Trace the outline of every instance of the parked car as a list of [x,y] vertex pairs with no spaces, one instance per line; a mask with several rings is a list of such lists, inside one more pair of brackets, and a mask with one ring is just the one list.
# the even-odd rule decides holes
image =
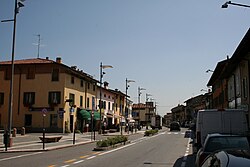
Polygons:
[[250,165],[250,151],[248,150],[226,150],[222,151],[218,151],[208,156],[204,162],[203,161],[202,167],[209,167],[213,166],[226,167],[234,167],[238,166],[243,167],[249,167]]
[[202,162],[203,162],[208,155],[218,150],[237,149],[242,149],[246,150],[249,149],[249,145],[248,138],[245,136],[234,135],[226,134],[220,134],[216,133],[218,134],[208,134],[205,140],[205,142],[202,148],[200,148],[198,152],[197,152],[195,164],[198,167],[200,167]]
[[170,131],[171,131],[175,130],[180,131],[181,129],[179,122],[172,122],[170,125]]

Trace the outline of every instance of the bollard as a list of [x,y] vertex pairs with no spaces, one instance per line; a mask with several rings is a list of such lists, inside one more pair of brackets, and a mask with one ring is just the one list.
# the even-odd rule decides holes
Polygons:
[[21,135],[25,135],[25,128],[23,126],[21,129]]
[[17,129],[15,128],[13,128],[12,137],[16,137]]

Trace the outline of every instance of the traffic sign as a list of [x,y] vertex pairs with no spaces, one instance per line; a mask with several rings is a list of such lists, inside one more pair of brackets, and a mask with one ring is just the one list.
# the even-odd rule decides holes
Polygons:
[[43,116],[46,116],[47,110],[46,108],[43,108],[42,111]]

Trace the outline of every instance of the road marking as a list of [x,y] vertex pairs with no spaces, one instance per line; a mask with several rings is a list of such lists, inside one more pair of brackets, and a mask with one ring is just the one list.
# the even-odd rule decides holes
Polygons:
[[97,156],[92,156],[88,158],[87,159],[87,160],[95,158]]
[[186,149],[186,151],[182,160],[181,167],[185,167],[186,165],[187,156],[189,155],[190,144],[190,140],[191,140],[189,137]]
[[81,160],[82,159],[89,157],[89,155],[83,155],[85,156],[80,156]]
[[94,152],[91,154],[95,155],[101,153],[99,152]]
[[60,166],[63,167],[67,167],[71,165],[63,165],[65,166]]
[[117,148],[112,150],[101,153],[98,155],[104,155],[118,150],[131,146],[137,143],[130,143],[130,144],[120,147]]
[[85,160],[80,160],[75,162],[72,164],[77,164],[83,162]]
[[43,153],[44,152],[38,152],[34,153],[22,155],[11,157],[0,159],[0,161],[3,161],[15,159],[23,157],[30,156]]
[[65,163],[71,163],[77,160],[78,159],[73,159],[69,160],[63,162]]

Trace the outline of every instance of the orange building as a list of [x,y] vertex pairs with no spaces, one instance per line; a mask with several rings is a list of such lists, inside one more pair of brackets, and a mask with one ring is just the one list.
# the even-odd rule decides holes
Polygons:
[[[25,127],[27,131],[41,131],[44,126],[47,132],[51,131],[56,132],[73,131],[73,129],[81,127],[82,120],[77,111],[83,110],[97,112],[97,85],[98,81],[75,66],[70,67],[63,64],[62,65],[61,58],[57,58],[56,61],[45,59],[38,58],[34,59],[18,60],[14,61],[15,67],[13,85],[13,94],[12,127],[20,128]],[[9,97],[11,73],[11,61],[6,61],[4,62],[0,62],[0,127],[6,129],[8,125]]]

